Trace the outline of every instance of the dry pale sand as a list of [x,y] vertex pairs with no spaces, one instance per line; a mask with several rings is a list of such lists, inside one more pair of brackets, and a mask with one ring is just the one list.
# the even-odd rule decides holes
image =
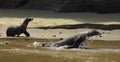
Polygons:
[[85,23],[100,24],[120,24],[120,14],[104,14],[88,13],[58,13],[50,11],[33,10],[25,10],[15,9],[17,10],[7,9],[5,10],[1,9],[0,12],[0,28],[1,28],[5,27],[3,28],[13,25],[20,25],[26,17],[33,17],[34,19],[34,21],[30,22],[29,27],[34,27],[49,26],[61,25],[70,24],[80,24]]
[[[6,37],[6,29],[8,26],[15,25],[20,25],[26,17],[32,17],[35,19],[31,22],[30,22],[28,27],[34,27],[51,26],[61,25],[70,24],[80,24],[85,23],[102,24],[120,24],[120,14],[104,14],[88,13],[57,13],[49,11],[32,10],[18,10],[20,9],[15,10],[9,9],[10,10],[6,9],[6,10],[1,9],[0,12],[0,33],[1,37]],[[46,30],[42,29],[28,29],[28,30],[31,35],[31,37],[38,38],[66,38],[78,33],[79,32],[85,31],[88,30],[92,30],[90,29],[75,29],[71,30],[65,29],[50,29]],[[92,39],[107,40],[120,40],[120,30],[108,31],[99,30],[102,32],[105,32],[105,34],[103,34],[103,37],[95,37]],[[24,36],[23,34],[22,36]]]
[[[65,29],[50,29],[46,30],[42,29],[28,29],[27,31],[30,33],[32,38],[39,38],[52,39],[50,38],[54,39],[58,39],[63,38],[64,39],[74,35],[80,32],[92,30],[93,29],[75,29],[71,30]],[[89,39],[98,40],[106,40],[111,41],[109,40],[115,41],[119,41],[120,39],[120,30],[116,30],[110,31],[99,30],[100,32],[104,32],[105,33],[101,36],[103,37],[98,36],[94,36],[91,38]],[[6,29],[0,29],[0,38],[7,38],[6,35]],[[25,37],[25,35],[23,34],[21,34],[21,37]]]

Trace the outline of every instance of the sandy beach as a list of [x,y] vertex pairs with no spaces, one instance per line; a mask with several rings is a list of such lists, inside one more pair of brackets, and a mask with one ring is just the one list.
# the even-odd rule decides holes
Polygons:
[[[103,24],[107,25],[112,24],[120,24],[120,18],[120,14],[104,14],[88,13],[58,13],[50,11],[46,11],[34,10],[17,10],[19,9],[15,10],[10,9],[8,10],[0,10],[0,33],[1,37],[6,37],[6,31],[7,27],[14,25],[17,26],[21,24],[27,16],[28,17],[33,17],[34,19],[33,21],[29,23],[28,28],[42,27],[51,26],[63,25],[74,24],[72,25],[77,24],[82,24],[86,23],[95,24]],[[78,29],[46,29],[48,30],[40,29],[28,29],[28,31],[31,35],[31,37],[36,38],[67,38],[80,32],[85,31],[91,30],[93,29],[84,28],[80,28]],[[107,40],[120,40],[120,35],[119,37],[120,33],[119,34],[120,30],[115,30],[111,31],[105,30],[100,30],[98,31],[105,32],[105,34],[103,34],[103,37],[95,37],[92,39]],[[25,35],[20,35],[23,36]],[[61,35],[60,33],[61,31]]]
[[[92,30],[93,29],[75,29],[71,30],[67,29],[50,29],[46,30],[42,29],[28,29],[27,31],[31,34],[31,38],[36,38],[51,39],[64,39],[74,35],[81,32]],[[102,34],[102,37],[96,36],[92,36],[94,37],[90,38],[91,41],[91,39],[95,40],[99,40],[114,41],[119,41],[120,39],[120,35],[119,37],[120,33],[119,34],[120,30],[107,31],[103,30],[97,30],[100,31],[102,33],[103,32],[106,34]],[[0,34],[1,36],[0,37],[3,38],[7,38],[6,33],[6,29],[2,28],[4,29],[0,29]],[[23,34],[21,34],[21,37],[25,37],[25,35]]]
[[0,27],[4,27],[2,28],[7,27],[13,25],[19,25],[23,22],[26,17],[33,17],[34,19],[34,21],[30,22],[29,27],[33,27],[48,26],[54,26],[59,25],[74,24],[81,24],[85,23],[98,24],[120,24],[120,16],[119,18],[120,14],[118,13],[105,14],[89,13],[58,13],[50,11],[38,10],[33,10],[17,9],[15,10],[11,9],[7,9],[5,10],[1,9],[0,12]]

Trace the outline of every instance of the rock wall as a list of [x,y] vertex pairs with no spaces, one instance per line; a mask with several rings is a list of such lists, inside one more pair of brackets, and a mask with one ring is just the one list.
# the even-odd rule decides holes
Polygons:
[[120,1],[120,0],[70,0],[67,2],[62,4],[61,7],[60,7],[56,10],[54,11],[63,12],[91,12],[104,13],[111,13],[120,12],[120,3],[119,5]]
[[0,0],[0,8],[8,8],[6,9],[10,8],[14,8],[12,9],[16,8],[20,8],[29,9],[27,8],[32,9],[47,9],[47,10],[51,9],[58,12],[94,12],[103,13],[116,12],[120,12],[120,0]]
[[9,8],[16,8],[21,6],[22,5],[26,4],[28,0],[0,0],[0,8],[8,9]]
[[54,9],[58,6],[59,6],[60,3],[63,3],[61,2],[65,0],[29,0],[29,2],[21,8],[25,8],[38,9]]

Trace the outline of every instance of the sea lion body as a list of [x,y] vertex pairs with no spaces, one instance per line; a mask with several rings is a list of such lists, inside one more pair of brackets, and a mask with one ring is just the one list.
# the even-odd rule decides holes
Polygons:
[[19,35],[23,33],[28,37],[31,35],[27,32],[26,28],[27,30],[27,26],[29,22],[33,20],[33,18],[26,18],[23,23],[24,24],[22,24],[19,26],[11,26],[7,28],[6,35],[9,36],[13,37],[18,36],[19,38]]
[[[87,38],[84,36],[80,36],[82,35],[78,34],[76,35],[75,35],[66,39],[59,41],[54,44],[54,46],[59,46],[57,47],[67,45],[73,45],[75,41],[77,41],[79,39],[80,43],[81,42]],[[78,37],[79,37],[79,38],[78,38]]]
[[86,40],[88,39],[86,38],[97,35],[101,35],[101,33],[95,30],[93,30],[86,32],[77,34],[73,36],[63,40],[57,42],[52,45],[56,47],[65,46],[69,46],[66,48],[78,48],[80,44],[81,44]]

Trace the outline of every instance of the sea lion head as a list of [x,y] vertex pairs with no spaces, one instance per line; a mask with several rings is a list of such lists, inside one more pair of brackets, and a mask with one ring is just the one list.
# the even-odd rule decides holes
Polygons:
[[29,22],[33,20],[34,19],[29,17],[25,19],[25,20]]
[[99,31],[95,30],[90,30],[92,31],[88,31],[87,36],[93,36],[98,35],[102,35]]

